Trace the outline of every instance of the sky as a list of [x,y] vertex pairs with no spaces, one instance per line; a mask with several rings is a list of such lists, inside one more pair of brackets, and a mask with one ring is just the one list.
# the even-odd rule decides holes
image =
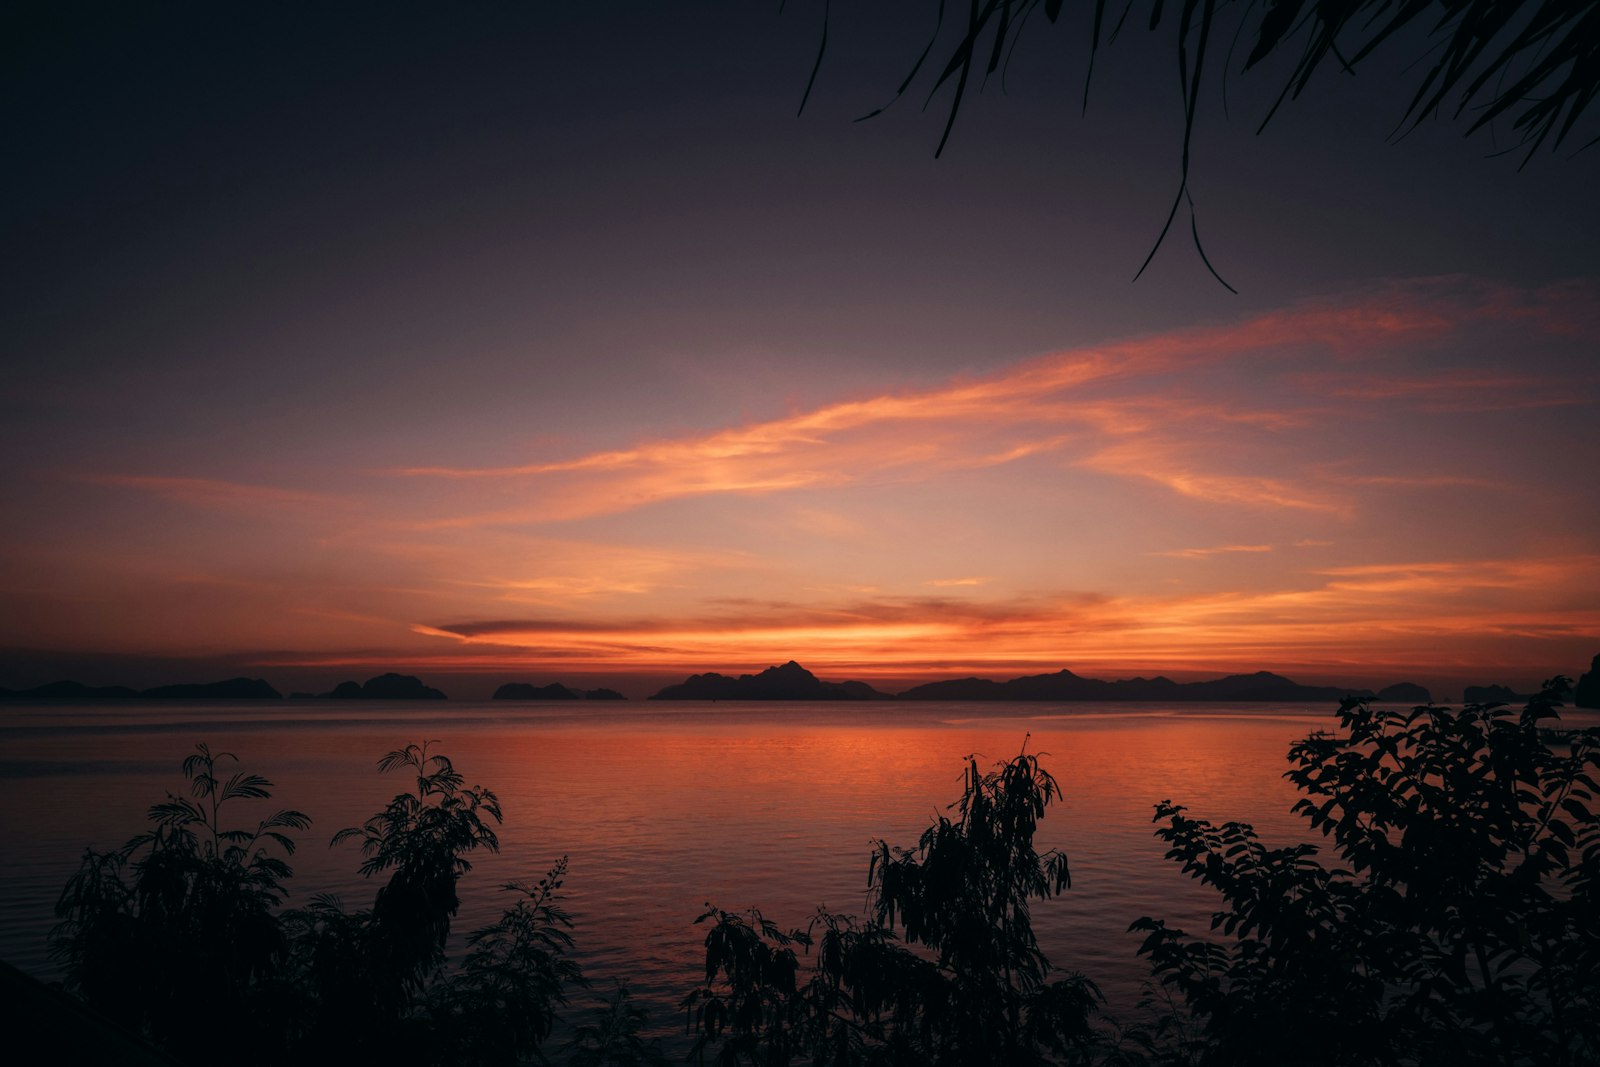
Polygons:
[[797,115],[824,28],[823,4],[422,5],[8,5],[0,70],[6,143],[0,449],[0,685],[198,682],[240,673],[312,691],[393,668],[470,697],[509,681],[615,687],[636,698],[694,671],[746,672],[794,658],[823,677],[897,688],[936,677],[1044,673],[1195,678],[1261,668],[1332,685],[1536,683],[1600,654],[1600,275],[1600,151],[1505,155],[1511,135],[1438,118],[1393,137],[1416,78],[1405,43],[1347,76],[1328,70],[1257,133],[1287,68],[1214,70],[1197,115],[1190,188],[1207,257],[1237,294],[1214,281],[1189,240],[1187,214],[1136,281],[1178,186],[1183,112],[1172,35],[1130,31],[1100,54],[1084,111],[1085,24],[1029,25],[1001,79],[968,93],[946,149],[934,158],[949,100],[925,77],[894,99],[932,27],[933,3],[835,4],[814,89]]

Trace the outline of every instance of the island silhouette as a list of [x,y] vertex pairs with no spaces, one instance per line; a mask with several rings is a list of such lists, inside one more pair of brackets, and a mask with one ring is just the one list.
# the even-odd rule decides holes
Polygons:
[[1337,701],[1347,696],[1369,699],[1375,697],[1371,690],[1330,686],[1306,686],[1269,671],[1229,675],[1215,680],[1181,683],[1162,676],[1108,681],[1080,676],[1065,668],[1055,673],[1026,676],[1000,682],[977,678],[953,679],[916,686],[899,694],[900,699],[966,701],[1198,701],[1219,702],[1270,701]]
[[437,689],[425,686],[418,677],[389,672],[372,678],[361,684],[351,681],[342,682],[323,697],[330,699],[362,699],[403,700],[418,699],[441,700],[447,699],[446,694]]
[[733,677],[714,672],[692,675],[682,683],[667,686],[648,699],[654,700],[772,700],[795,701],[888,700],[894,697],[860,681],[824,682],[793,660],[782,665],[770,667],[758,674],[744,674]]
[[1579,707],[1590,708],[1600,708],[1600,654],[1596,654],[1591,663],[1590,670],[1582,675],[1575,687],[1572,694],[1574,704]]
[[683,682],[663,688],[649,700],[898,700],[975,702],[1032,701],[1311,702],[1340,700],[1346,697],[1397,702],[1428,703],[1429,691],[1413,683],[1397,683],[1375,694],[1371,689],[1304,685],[1268,671],[1226,676],[1215,680],[1180,683],[1161,676],[1108,681],[1080,676],[1068,669],[1002,681],[971,677],[926,683],[895,694],[884,693],[861,681],[830,682],[822,680],[793,660],[755,674],[730,676],[715,672],[691,675]]
[[[969,677],[928,682],[897,693],[884,692],[863,681],[827,681],[792,659],[754,674],[727,675],[713,671],[692,675],[649,696],[651,700],[809,701],[888,700],[975,702],[1334,702],[1346,697],[1418,707],[1434,702],[1429,689],[1413,682],[1398,682],[1374,691],[1366,688],[1302,684],[1266,669],[1195,682],[1177,682],[1162,675],[1113,680],[1085,677],[1067,669],[1003,680]],[[240,677],[215,682],[166,684],[143,689],[120,685],[92,685],[66,679],[24,689],[0,688],[0,702],[63,702],[212,699],[217,700],[281,700],[284,695],[263,679]],[[363,682],[343,681],[326,693],[292,692],[292,699],[445,700],[446,694],[411,675],[388,671]],[[613,688],[581,689],[558,683],[507,682],[496,687],[491,699],[502,701],[627,700],[627,696]],[[1463,704],[1509,704],[1528,701],[1529,696],[1502,684],[1464,687]],[[1573,705],[1600,709],[1600,655],[1596,655],[1571,692]]]
[[152,699],[160,700],[221,699],[275,700],[282,699],[282,694],[264,680],[239,677],[211,683],[188,683],[163,685],[141,690],[119,685],[91,686],[75,681],[63,680],[23,690],[0,689],[0,699],[20,700],[83,701]]

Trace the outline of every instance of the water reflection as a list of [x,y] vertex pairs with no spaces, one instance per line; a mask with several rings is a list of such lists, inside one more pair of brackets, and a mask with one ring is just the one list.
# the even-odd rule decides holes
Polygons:
[[431,708],[296,705],[291,713],[250,706],[6,709],[0,721],[8,758],[0,782],[0,840],[9,861],[0,876],[0,953],[31,973],[52,975],[43,947],[52,903],[85,845],[113,847],[141,828],[145,807],[181,785],[177,765],[199,740],[232,752],[277,783],[275,798],[315,819],[295,859],[294,904],[326,889],[365,900],[354,850],[324,848],[333,830],[360,822],[392,797],[399,783],[376,774],[376,757],[405,742],[436,739],[467,778],[497,791],[505,812],[501,855],[483,857],[463,884],[458,932],[491,922],[503,904],[493,887],[512,879],[538,877],[563,853],[572,857],[567,887],[581,964],[601,988],[626,977],[662,1032],[680,1032],[675,1007],[703,963],[703,929],[691,924],[708,901],[733,910],[755,905],[784,924],[802,924],[816,906],[863,912],[868,848],[876,838],[910,846],[935,813],[959,794],[963,759],[977,753],[983,765],[1016,754],[1025,733],[1066,792],[1041,829],[1039,847],[1064,849],[1071,857],[1074,888],[1034,916],[1042,948],[1057,966],[1083,970],[1101,983],[1114,1010],[1131,1005],[1146,973],[1126,925],[1140,914],[1158,914],[1185,928],[1203,929],[1215,899],[1163,860],[1149,820],[1155,800],[1176,798],[1213,820],[1252,819],[1269,844],[1301,839],[1302,827],[1287,813],[1294,792],[1281,778],[1287,744],[1326,723],[1329,708],[1130,707],[1107,713],[1045,705],[1025,709],[976,705],[719,705],[521,708],[465,703]]

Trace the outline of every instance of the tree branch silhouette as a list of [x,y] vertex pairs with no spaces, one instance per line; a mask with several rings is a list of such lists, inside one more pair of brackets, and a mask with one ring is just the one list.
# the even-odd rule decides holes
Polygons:
[[[1495,155],[1525,150],[1519,170],[1544,146],[1558,152],[1578,137],[1579,124],[1600,94],[1600,0],[1252,0],[1243,4],[1218,4],[1215,0],[1151,1],[1146,5],[1093,0],[1082,102],[1084,110],[1102,45],[1114,43],[1136,8],[1148,8],[1147,29],[1153,33],[1176,22],[1176,51],[1184,119],[1177,188],[1164,225],[1134,277],[1141,277],[1168,237],[1180,208],[1188,207],[1193,244],[1210,275],[1233,292],[1203,248],[1191,190],[1191,154],[1208,44],[1225,19],[1235,19],[1233,36],[1252,42],[1241,75],[1279,56],[1293,57],[1293,67],[1256,130],[1261,133],[1287,102],[1301,96],[1318,72],[1330,66],[1348,76],[1377,51],[1409,48],[1416,52],[1409,70],[1419,71],[1392,136],[1402,136],[1434,116],[1468,122],[1466,136],[1508,121],[1516,142]],[[944,0],[936,0],[933,34],[889,101],[856,121],[873,118],[911,91],[942,41],[944,60],[923,101],[925,109],[946,90],[950,100],[934,157],[943,155],[980,64],[979,90],[1041,11],[1047,24],[1059,24],[1066,8],[1063,0],[969,0],[965,19],[948,32]],[[826,49],[830,10],[824,3],[822,38],[799,109],[803,112],[816,83]],[[1578,152],[1600,141],[1599,134],[1578,145]]]

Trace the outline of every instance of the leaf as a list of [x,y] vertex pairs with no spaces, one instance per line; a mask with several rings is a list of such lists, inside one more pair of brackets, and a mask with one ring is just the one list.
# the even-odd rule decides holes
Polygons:
[[816,81],[827,47],[831,0],[824,0],[822,31],[815,60],[798,108],[796,112],[797,116],[803,113]]

